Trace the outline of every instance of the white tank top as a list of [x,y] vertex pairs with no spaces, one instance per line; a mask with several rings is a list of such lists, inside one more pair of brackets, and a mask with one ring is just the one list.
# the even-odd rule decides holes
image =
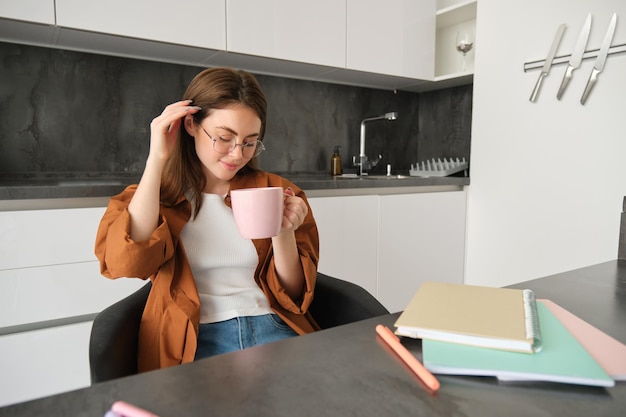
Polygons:
[[272,312],[265,295],[253,279],[258,262],[258,255],[251,240],[241,237],[236,227],[231,209],[224,202],[224,196],[213,194],[202,194],[203,204],[197,218],[192,217],[182,230],[181,239],[189,261],[199,293],[201,306],[200,323],[209,323],[222,321],[237,317],[267,314]]

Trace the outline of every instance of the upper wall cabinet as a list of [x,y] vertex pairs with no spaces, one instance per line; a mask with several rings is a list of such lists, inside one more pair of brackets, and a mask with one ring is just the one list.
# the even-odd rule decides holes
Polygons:
[[226,46],[225,31],[225,0],[186,0],[182,5],[168,0],[134,1],[120,0],[95,1],[73,0],[56,0],[56,13],[57,25],[62,27],[139,39],[157,41],[194,47],[223,50]]
[[18,43],[195,66],[232,66],[256,73],[375,88],[420,91],[449,87],[448,83],[471,82],[471,70],[459,73],[453,66],[459,58],[452,45],[444,45],[444,40],[467,15],[475,15],[475,0],[187,0],[182,7],[168,0],[113,0],[92,2],[83,0],[0,0],[0,41]]
[[435,70],[435,81],[471,79],[474,70],[475,38],[477,0],[440,0],[437,12],[436,51]]
[[0,17],[18,20],[51,25],[55,25],[55,11],[54,0],[22,0],[18,1],[0,1]]
[[409,78],[430,80],[434,77],[435,17],[436,4],[435,0],[385,0],[347,0],[347,69],[357,70]]
[[16,42],[35,45],[47,45],[53,42],[55,37],[55,15],[54,0],[28,0],[16,1],[2,0],[0,3],[0,41],[7,42]]
[[279,0],[269,1],[247,0],[227,0],[227,50],[231,52],[341,68],[345,67],[346,34],[345,30],[346,14],[345,0],[325,0],[307,1]]

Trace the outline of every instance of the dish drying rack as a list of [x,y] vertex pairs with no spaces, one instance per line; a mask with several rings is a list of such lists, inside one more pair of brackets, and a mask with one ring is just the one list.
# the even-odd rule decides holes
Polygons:
[[443,177],[468,169],[468,164],[465,159],[465,158],[453,160],[451,157],[450,160],[438,158],[439,159],[432,158],[434,159],[418,162],[414,165],[412,164],[409,172],[410,176],[429,177]]

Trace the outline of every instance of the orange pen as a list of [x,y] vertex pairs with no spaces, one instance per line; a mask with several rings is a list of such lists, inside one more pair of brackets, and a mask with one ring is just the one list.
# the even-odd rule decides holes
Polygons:
[[376,326],[376,332],[387,344],[402,360],[424,383],[428,388],[435,392],[439,390],[440,384],[433,374],[428,371],[400,342],[399,338],[395,335],[385,326],[380,324]]

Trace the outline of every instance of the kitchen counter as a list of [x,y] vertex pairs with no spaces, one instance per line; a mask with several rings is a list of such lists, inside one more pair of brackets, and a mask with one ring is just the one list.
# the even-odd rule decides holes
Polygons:
[[[32,209],[86,207],[106,206],[109,197],[118,194],[128,185],[139,182],[140,177],[134,174],[88,173],[90,174],[72,174],[10,177],[4,176],[0,177],[0,211]],[[373,176],[368,178],[352,176],[334,177],[324,172],[277,172],[287,178],[307,192],[307,196],[314,197],[349,195],[407,193],[459,190],[470,183],[469,177],[445,177]]]
[[340,176],[334,177],[326,173],[296,173],[278,172],[278,174],[292,181],[306,192],[308,197],[317,197],[347,195],[406,193],[424,192],[442,189],[461,189],[470,183],[470,177],[417,177],[392,175],[388,176],[377,175],[360,177],[356,176]]

